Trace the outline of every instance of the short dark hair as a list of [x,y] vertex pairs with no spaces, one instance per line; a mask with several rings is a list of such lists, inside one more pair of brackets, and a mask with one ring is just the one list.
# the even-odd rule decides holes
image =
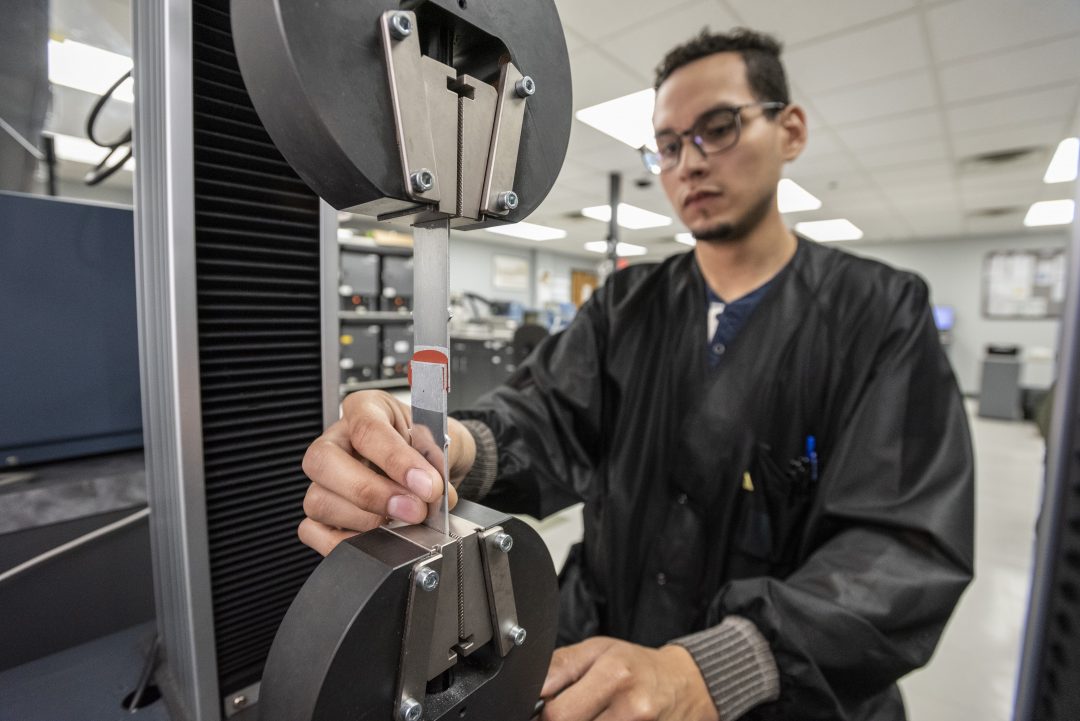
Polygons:
[[716,53],[727,52],[738,52],[745,63],[749,86],[757,99],[764,102],[775,101],[790,103],[790,95],[785,70],[780,59],[782,44],[772,36],[745,28],[736,28],[727,33],[712,33],[705,27],[697,36],[669,51],[657,68],[654,88],[658,89],[676,70],[692,62]]

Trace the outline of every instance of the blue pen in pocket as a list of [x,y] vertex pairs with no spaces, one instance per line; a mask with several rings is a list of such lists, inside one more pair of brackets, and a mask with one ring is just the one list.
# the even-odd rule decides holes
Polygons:
[[806,457],[809,462],[810,481],[817,482],[819,469],[818,462],[818,455],[816,449],[816,437],[813,435],[808,435],[806,439]]

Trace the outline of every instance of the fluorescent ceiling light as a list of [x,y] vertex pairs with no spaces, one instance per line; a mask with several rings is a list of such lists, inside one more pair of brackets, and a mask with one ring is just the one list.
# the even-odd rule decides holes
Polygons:
[[522,222],[511,224],[486,228],[488,232],[527,240],[542,241],[563,239],[567,236],[567,232],[557,228]]
[[1075,200],[1063,200],[1043,201],[1034,203],[1030,208],[1024,220],[1024,225],[1030,227],[1072,224],[1075,214]]
[[[48,47],[49,81],[55,84],[73,88],[101,96],[126,72],[132,69],[133,63],[131,59],[122,55],[70,40],[59,41],[49,40]],[[114,99],[133,103],[133,81],[129,78],[113,95]]]
[[692,234],[688,232],[682,232],[684,233],[679,233],[675,236],[675,240],[679,243],[690,246],[696,246],[696,240]]
[[822,242],[852,240],[860,240],[863,236],[863,232],[847,219],[829,219],[831,220],[813,221],[797,223],[795,227],[796,231],[816,241]]
[[[669,226],[672,222],[671,218],[620,202],[618,212],[619,226],[631,230],[636,230]],[[586,217],[603,222],[611,222],[611,209],[609,205],[603,205],[583,209],[582,214]]]
[[1052,159],[1044,177],[1044,182],[1049,184],[1053,183],[1068,182],[1076,180],[1078,176],[1078,166],[1080,166],[1080,138],[1073,137],[1063,140],[1059,145]]
[[791,213],[816,210],[822,207],[822,201],[807,191],[792,180],[786,178],[779,180],[778,189],[778,201],[780,213]]
[[[631,256],[638,256],[647,254],[647,248],[639,245],[623,242],[618,242],[616,248],[617,255],[622,257]],[[607,253],[608,245],[608,241],[592,241],[585,243],[585,249],[591,252],[600,253]]]
[[[99,146],[84,138],[61,134],[53,134],[55,155],[60,159],[95,166],[103,160],[108,153],[108,149]],[[134,159],[129,159],[123,166],[124,170],[133,171],[135,166]],[[110,163],[119,159],[126,150],[118,149]]]
[[576,114],[576,118],[586,124],[636,149],[644,146],[656,151],[655,135],[652,123],[652,116],[655,103],[655,90],[648,89],[580,110]]

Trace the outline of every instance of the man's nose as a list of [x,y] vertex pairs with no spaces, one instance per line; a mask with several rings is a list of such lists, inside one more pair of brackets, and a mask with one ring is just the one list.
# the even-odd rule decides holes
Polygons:
[[681,151],[679,160],[676,170],[680,178],[694,178],[699,177],[707,171],[708,167],[708,160],[705,154],[692,140],[686,139],[683,144]]

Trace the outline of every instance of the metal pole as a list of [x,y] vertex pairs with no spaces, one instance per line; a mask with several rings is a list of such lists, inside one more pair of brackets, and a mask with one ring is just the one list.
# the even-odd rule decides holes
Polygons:
[[611,210],[608,238],[607,257],[610,264],[610,273],[615,271],[618,258],[617,252],[620,230],[618,222],[618,212],[621,201],[622,174],[618,172],[612,172],[609,176],[609,202]]

